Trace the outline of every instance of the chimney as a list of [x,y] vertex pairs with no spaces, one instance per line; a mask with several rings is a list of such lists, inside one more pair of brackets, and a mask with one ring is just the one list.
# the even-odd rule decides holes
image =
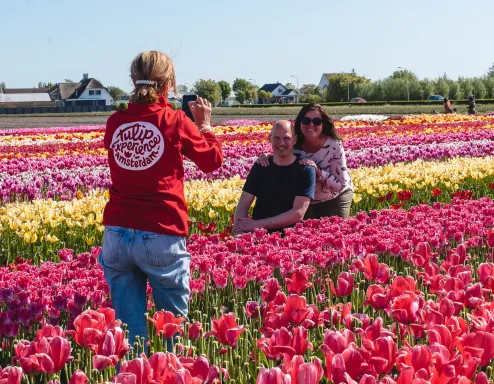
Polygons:
[[88,73],[84,73],[83,76],[83,80],[86,81],[88,80]]

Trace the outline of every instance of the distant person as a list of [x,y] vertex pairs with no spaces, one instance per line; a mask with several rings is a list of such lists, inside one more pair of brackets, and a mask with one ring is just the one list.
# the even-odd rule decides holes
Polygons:
[[473,95],[470,95],[468,99],[468,114],[476,114],[476,103]]
[[454,113],[454,111],[451,106],[451,104],[448,98],[446,96],[443,100],[444,104],[444,113],[446,114],[450,114]]
[[[309,165],[300,164],[299,159],[292,151],[297,140],[292,124],[288,121],[281,120],[275,123],[269,136],[274,155],[268,161],[268,166],[264,167],[257,163],[254,164],[246,180],[234,217],[234,229],[236,235],[253,231],[257,228],[266,228],[269,232],[280,231],[302,221],[310,203],[314,199],[315,177],[315,169]],[[248,218],[248,212],[255,198],[256,202],[251,219]]]
[[211,105],[207,100],[200,98],[189,104],[195,123],[182,111],[174,111],[167,102],[170,89],[176,89],[176,79],[173,62],[166,54],[156,51],[139,53],[132,63],[130,75],[134,88],[128,109],[115,112],[107,121],[103,147],[107,148],[111,179],[110,198],[104,210],[103,223],[105,227],[103,244],[99,259],[109,286],[112,302],[116,315],[128,328],[131,345],[136,341],[135,336],[147,339],[148,325],[145,316],[147,309],[146,285],[148,280],[152,288],[156,309],[172,312],[176,316],[187,316],[189,297],[190,255],[186,249],[185,239],[188,234],[188,216],[184,193],[184,172],[183,157],[190,159],[204,172],[211,172],[222,166],[223,158],[221,145],[211,130]]
[[[346,158],[342,140],[336,130],[333,122],[321,105],[317,104],[308,104],[301,109],[295,121],[295,133],[297,137],[294,153],[301,158],[301,164],[312,166],[316,172],[316,182],[315,197],[307,211],[304,219],[315,219],[323,217],[338,216],[344,218],[349,217],[354,187],[346,163]],[[262,166],[267,166],[271,155],[263,154],[258,157],[258,161]]]

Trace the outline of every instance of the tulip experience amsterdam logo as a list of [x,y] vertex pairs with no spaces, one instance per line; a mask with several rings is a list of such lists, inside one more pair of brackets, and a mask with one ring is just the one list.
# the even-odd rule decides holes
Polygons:
[[117,164],[121,167],[128,170],[144,170],[153,166],[162,156],[164,149],[164,142],[162,134],[153,124],[146,122],[135,122],[126,124],[117,128],[113,136],[110,147],[114,152],[114,157]]

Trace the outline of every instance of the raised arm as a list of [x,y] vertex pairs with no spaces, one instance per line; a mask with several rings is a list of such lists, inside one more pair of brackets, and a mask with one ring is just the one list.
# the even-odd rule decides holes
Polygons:
[[197,165],[200,170],[204,172],[212,172],[220,167],[223,162],[223,156],[221,144],[212,132],[210,123],[211,109],[211,104],[204,99],[200,98],[196,102],[189,104],[196,122],[195,124],[184,114],[181,124],[183,128],[181,133],[182,143],[182,153]]

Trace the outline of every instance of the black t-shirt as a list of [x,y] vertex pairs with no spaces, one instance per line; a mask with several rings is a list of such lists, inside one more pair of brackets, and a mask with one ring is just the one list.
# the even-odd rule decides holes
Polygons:
[[276,216],[292,209],[295,197],[299,196],[308,197],[312,200],[314,199],[315,185],[315,171],[313,167],[301,165],[298,158],[292,164],[285,166],[276,165],[271,156],[269,166],[264,167],[256,162],[247,177],[243,190],[244,191],[256,197],[256,203],[253,212],[252,218],[257,220]]

